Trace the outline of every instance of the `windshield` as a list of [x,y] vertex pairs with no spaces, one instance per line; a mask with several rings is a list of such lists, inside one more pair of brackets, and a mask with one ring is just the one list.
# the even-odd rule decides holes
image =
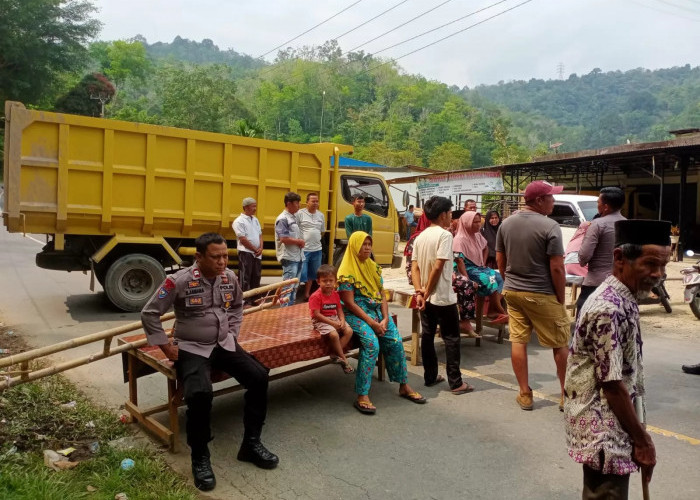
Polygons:
[[579,207],[583,213],[584,217],[586,221],[591,221],[595,216],[598,212],[597,201],[580,201],[578,203]]

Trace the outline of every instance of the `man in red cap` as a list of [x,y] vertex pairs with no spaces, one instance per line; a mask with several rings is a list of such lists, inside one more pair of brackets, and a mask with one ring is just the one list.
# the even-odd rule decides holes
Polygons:
[[526,187],[524,195],[526,207],[504,220],[497,234],[496,255],[499,270],[504,279],[504,296],[508,306],[512,366],[519,385],[519,394],[515,399],[523,410],[533,410],[532,390],[528,383],[528,369],[527,346],[534,328],[541,346],[552,348],[562,395],[559,408],[563,412],[563,396],[568,344],[570,329],[570,320],[565,308],[565,284],[564,251],[561,229],[555,221],[546,216],[552,213],[554,205],[553,195],[561,193],[563,187],[553,185],[545,181],[533,181]]

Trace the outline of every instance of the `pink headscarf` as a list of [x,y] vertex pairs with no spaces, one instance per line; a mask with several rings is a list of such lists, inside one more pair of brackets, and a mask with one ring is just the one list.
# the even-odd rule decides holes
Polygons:
[[487,242],[479,230],[473,231],[472,226],[474,219],[479,213],[470,211],[464,213],[459,219],[456,235],[453,242],[453,252],[460,252],[471,261],[478,266],[484,266],[483,250],[487,247]]

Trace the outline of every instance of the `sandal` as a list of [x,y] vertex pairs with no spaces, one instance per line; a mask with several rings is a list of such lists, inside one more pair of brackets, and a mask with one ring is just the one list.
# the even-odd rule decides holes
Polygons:
[[360,413],[368,415],[374,415],[376,412],[376,407],[369,401],[361,401],[355,400],[353,405]]
[[355,369],[346,361],[343,362],[342,360],[338,363],[340,364],[342,369],[345,374],[351,374],[355,372]]
[[432,387],[440,383],[445,381],[445,379],[442,375],[438,375],[434,381],[430,383],[425,383],[424,385],[427,387]]
[[474,391],[474,387],[465,382],[464,385],[465,387],[458,389],[451,390],[452,394],[455,395],[460,395],[468,393]]
[[506,314],[501,314],[496,317],[495,318],[490,320],[491,323],[496,324],[504,324],[508,323],[510,317]]
[[422,396],[417,392],[414,391],[409,393],[404,394],[400,394],[400,397],[407,399],[412,402],[418,404],[424,404],[427,402],[426,398]]

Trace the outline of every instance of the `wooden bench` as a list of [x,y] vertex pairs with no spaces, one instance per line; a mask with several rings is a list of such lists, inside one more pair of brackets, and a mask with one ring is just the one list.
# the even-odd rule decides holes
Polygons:
[[[289,307],[265,310],[244,316],[238,340],[240,345],[270,369],[277,368],[304,361],[316,361],[303,366],[271,375],[270,381],[324,366],[330,363],[328,346],[319,333],[313,330],[307,303]],[[133,349],[122,354],[125,380],[128,384],[129,398],[124,407],[131,417],[167,445],[173,453],[177,451],[179,434],[178,407],[183,405],[182,384],[177,378],[173,363],[165,357],[159,347],[147,345],[138,349]],[[167,403],[143,409],[138,402],[138,378],[157,372],[165,374],[167,386]],[[119,345],[144,339],[145,333],[119,338]],[[214,397],[243,389],[240,385],[214,390]],[[230,378],[225,372],[212,371],[212,383],[218,383]],[[383,355],[378,358],[378,380],[384,380],[385,369]],[[168,424],[164,425],[153,416],[163,412],[168,412]],[[356,352],[350,356],[357,357]],[[396,316],[392,315],[395,322]]]
[[[420,356],[420,340],[421,330],[420,311],[414,305],[414,295],[412,290],[393,290],[387,290],[387,298],[389,301],[412,310],[411,319],[411,344],[404,344],[406,353],[410,356],[412,366],[417,366]],[[497,330],[497,343],[502,344],[506,330],[506,324],[496,324],[483,317],[484,298],[478,297],[476,304],[476,335],[469,335],[462,332],[462,336],[475,339],[475,344],[478,348],[481,344],[483,325]]]

